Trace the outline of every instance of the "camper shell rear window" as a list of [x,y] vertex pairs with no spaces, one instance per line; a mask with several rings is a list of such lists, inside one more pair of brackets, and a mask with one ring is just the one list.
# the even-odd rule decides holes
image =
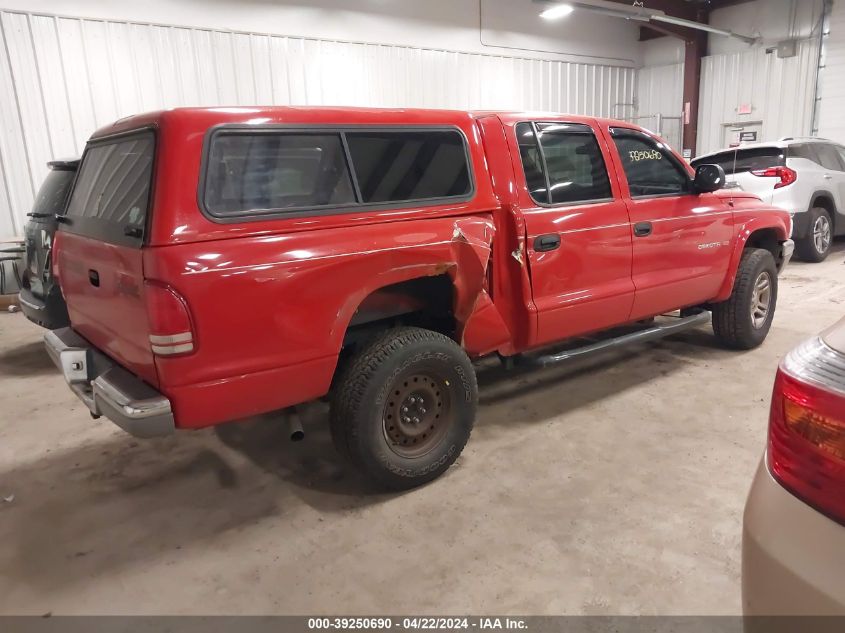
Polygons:
[[89,142],[83,155],[79,170],[68,204],[63,230],[113,243],[139,246],[143,241],[149,207],[155,149],[155,136],[152,130],[144,130]]
[[251,217],[275,216],[290,217],[414,206],[424,206],[471,199],[474,188],[466,139],[458,128],[405,127],[314,128],[220,126],[212,130],[206,139],[198,198],[204,212],[216,221],[229,221]]

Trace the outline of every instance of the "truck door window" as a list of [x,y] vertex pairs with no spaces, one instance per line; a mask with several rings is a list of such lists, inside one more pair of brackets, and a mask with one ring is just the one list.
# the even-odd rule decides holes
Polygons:
[[529,192],[533,199],[540,204],[563,204],[581,202],[593,202],[610,199],[612,195],[606,167],[599,147],[591,128],[585,125],[566,123],[526,123],[517,124],[516,130],[523,167]]
[[632,198],[671,195],[680,195],[689,193],[691,180],[689,175],[667,147],[648,136],[640,132],[623,128],[613,128],[611,133],[619,153],[629,186]]
[[355,173],[360,189],[362,203],[367,204],[460,197],[468,195],[471,191],[467,154],[462,135],[456,131],[435,130],[413,131],[377,130],[379,131],[345,132]]
[[529,193],[534,201],[543,204],[548,204],[548,184],[546,180],[539,147],[534,128],[531,123],[519,123],[516,127],[516,131],[523,168]]
[[207,161],[204,196],[203,200],[207,211],[215,217],[235,216],[270,210],[280,211],[306,209],[357,203],[340,133],[306,133],[221,131],[212,135]]

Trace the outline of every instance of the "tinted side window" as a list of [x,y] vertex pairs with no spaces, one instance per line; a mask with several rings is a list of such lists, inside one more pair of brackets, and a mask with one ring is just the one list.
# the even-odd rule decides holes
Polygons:
[[467,155],[462,135],[453,131],[385,131],[346,132],[346,136],[351,158],[361,195],[361,201],[365,204],[446,198],[469,195],[471,188]]
[[73,232],[118,242],[126,242],[127,238],[138,239],[142,237],[149,202],[154,152],[154,136],[152,132],[144,132],[130,136],[89,145],[83,157],[78,178],[72,192],[66,215],[72,220],[68,228]]
[[272,132],[268,133],[236,132],[218,132],[212,138],[207,160],[204,201],[209,214],[222,217],[266,210],[298,209],[337,205],[356,202],[340,134]]
[[688,173],[678,164],[675,158],[667,148],[644,134],[617,128],[611,131],[620,155],[632,197],[639,197],[663,195],[676,195],[688,193],[690,180]]
[[790,158],[799,158],[808,160],[820,165],[821,161],[816,152],[813,144],[805,143],[803,144],[798,144],[790,146],[787,151]]
[[816,143],[816,149],[822,165],[825,169],[828,169],[838,171],[845,171],[845,165],[841,162],[840,157],[834,146],[824,143]]
[[600,149],[591,128],[585,125],[565,124],[537,124],[538,134],[548,174],[551,203],[564,203],[605,199],[612,197],[608,175]]
[[516,128],[522,162],[529,191],[536,202],[558,204],[596,201],[611,198],[612,194],[606,167],[599,147],[591,128],[585,125],[561,123],[519,123]]
[[534,127],[531,123],[519,123],[515,130],[518,141],[523,169],[526,178],[527,188],[532,199],[537,202],[543,204],[549,203],[548,190],[542,158]]

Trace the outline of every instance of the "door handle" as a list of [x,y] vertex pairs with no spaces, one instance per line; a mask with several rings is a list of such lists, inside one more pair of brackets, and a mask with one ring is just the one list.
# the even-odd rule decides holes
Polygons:
[[640,237],[645,237],[651,235],[653,228],[652,222],[641,222],[634,225],[634,232],[635,236]]
[[561,237],[557,234],[545,234],[537,237],[534,241],[534,250],[537,252],[545,252],[557,249],[561,243]]
[[831,180],[832,178],[832,176],[828,174],[824,174],[823,177],[823,178],[827,180]]
[[89,281],[94,287],[99,287],[100,283],[99,275],[96,270],[91,269],[88,271]]

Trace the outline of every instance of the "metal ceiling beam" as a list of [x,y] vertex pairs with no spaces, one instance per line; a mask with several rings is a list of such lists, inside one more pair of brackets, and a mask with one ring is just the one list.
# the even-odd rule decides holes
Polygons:
[[739,34],[729,30],[713,27],[699,21],[671,15],[662,10],[641,6],[633,6],[607,0],[571,0],[567,2],[549,2],[545,0],[534,0],[541,1],[545,4],[568,4],[577,8],[608,16],[648,23],[658,22],[695,30],[704,31],[722,36],[735,38],[751,44],[756,43],[758,38]]

